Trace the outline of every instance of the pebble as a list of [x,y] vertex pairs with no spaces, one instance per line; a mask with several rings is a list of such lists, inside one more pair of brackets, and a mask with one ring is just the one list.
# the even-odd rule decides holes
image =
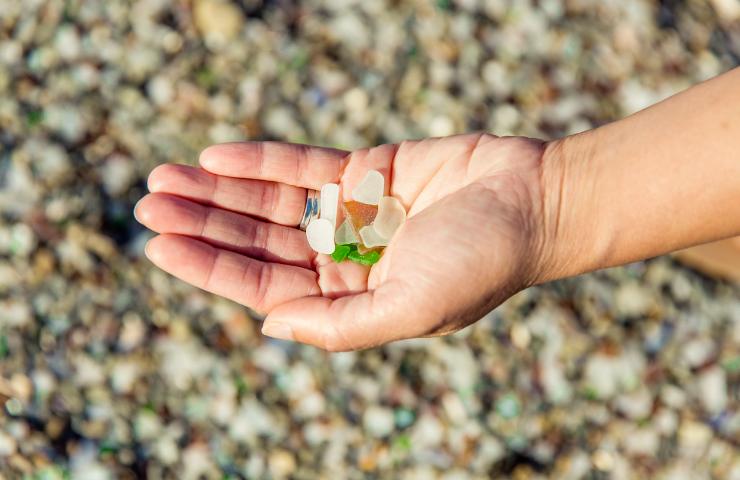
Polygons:
[[195,2],[194,11],[195,24],[209,46],[216,49],[220,49],[226,46],[227,42],[233,41],[242,29],[244,24],[244,19],[242,13],[233,3],[223,0],[199,0]]
[[370,406],[363,414],[363,427],[371,436],[381,438],[389,435],[393,432],[395,424],[393,411],[389,408],[374,406]]
[[679,430],[678,439],[680,448],[684,454],[690,457],[698,457],[704,453],[713,435],[711,429],[703,423],[689,420],[690,421],[683,421]]
[[171,80],[165,76],[161,75],[153,78],[147,83],[147,90],[148,94],[154,103],[162,107],[167,106],[175,97],[175,89]]
[[125,193],[135,178],[134,164],[132,160],[122,155],[115,154],[108,158],[102,166],[101,171],[102,183],[107,193],[113,196],[118,196]]
[[17,443],[15,439],[11,436],[7,434],[0,431],[0,456],[4,457],[8,457],[15,453],[17,448]]
[[621,315],[628,317],[633,317],[642,316],[647,314],[652,305],[652,298],[648,290],[635,282],[629,282],[620,286],[615,293],[615,304],[618,311]]
[[699,337],[686,342],[682,351],[682,356],[689,367],[694,368],[700,367],[709,361],[715,355],[717,348],[711,338]]
[[641,388],[636,391],[620,395],[615,400],[615,405],[618,410],[629,418],[639,420],[647,418],[651,412],[653,404],[653,398],[650,392],[645,388]]
[[269,470],[273,478],[286,478],[293,474],[296,468],[296,460],[292,453],[286,450],[279,449],[269,453],[268,466]]
[[660,444],[660,438],[657,432],[649,428],[639,428],[628,433],[623,440],[623,446],[624,452],[628,455],[652,458],[657,455]]
[[724,370],[720,367],[716,365],[704,371],[698,376],[696,387],[696,391],[699,392],[701,402],[705,410],[711,415],[715,415],[723,411],[728,406],[727,378]]

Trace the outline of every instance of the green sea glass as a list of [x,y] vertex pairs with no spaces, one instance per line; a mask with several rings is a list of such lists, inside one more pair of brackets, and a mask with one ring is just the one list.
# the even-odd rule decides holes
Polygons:
[[340,263],[345,260],[352,250],[352,247],[349,245],[337,245],[334,251],[331,255],[332,258],[335,262]]

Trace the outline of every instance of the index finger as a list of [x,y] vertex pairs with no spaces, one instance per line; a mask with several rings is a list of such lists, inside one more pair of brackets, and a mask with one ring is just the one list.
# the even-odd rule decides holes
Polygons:
[[348,152],[337,149],[290,143],[266,141],[267,142],[246,142],[219,144],[208,147],[201,153],[199,162],[204,169],[218,175],[274,181],[307,188],[318,190],[326,183],[338,182],[346,163]]

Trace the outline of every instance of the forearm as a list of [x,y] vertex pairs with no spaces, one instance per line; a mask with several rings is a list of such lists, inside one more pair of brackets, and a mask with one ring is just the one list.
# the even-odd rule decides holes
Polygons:
[[542,176],[545,193],[545,237],[551,244],[545,281],[650,257],[693,245],[740,234],[740,69],[734,69],[622,120],[588,132],[553,142],[548,145],[543,161]]

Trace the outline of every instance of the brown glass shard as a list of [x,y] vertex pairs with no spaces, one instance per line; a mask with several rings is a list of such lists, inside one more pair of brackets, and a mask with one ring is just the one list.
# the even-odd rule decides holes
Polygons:
[[359,231],[363,226],[371,225],[377,214],[377,206],[364,204],[354,201],[347,201],[342,204],[343,210],[346,218],[350,220],[350,225],[353,229],[356,237],[359,238]]

